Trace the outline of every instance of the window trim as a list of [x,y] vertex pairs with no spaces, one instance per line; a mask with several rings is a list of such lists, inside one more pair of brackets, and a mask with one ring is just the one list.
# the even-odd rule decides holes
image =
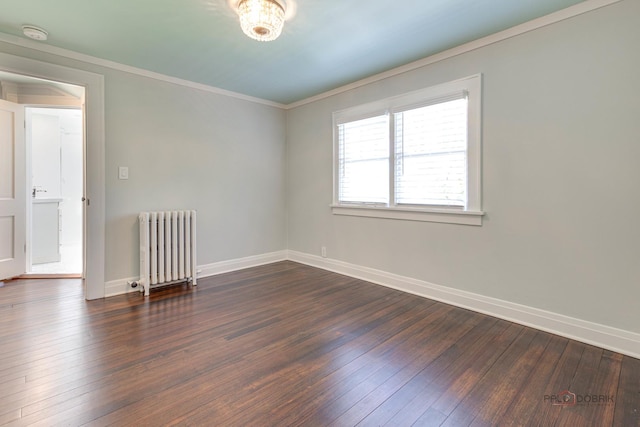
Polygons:
[[[483,212],[481,208],[481,86],[482,74],[476,74],[471,76],[400,95],[334,112],[333,117],[334,161],[332,214],[342,215],[449,223],[471,225],[482,225]],[[390,129],[393,125],[393,113],[439,102],[462,92],[466,93],[468,100],[467,178],[466,203],[465,207],[427,206],[416,206],[399,204],[391,205],[345,202],[339,202],[339,150],[338,127],[341,124],[381,114],[390,114]],[[394,165],[395,150],[390,146],[390,173]],[[395,179],[395,174],[390,174],[389,180]]]

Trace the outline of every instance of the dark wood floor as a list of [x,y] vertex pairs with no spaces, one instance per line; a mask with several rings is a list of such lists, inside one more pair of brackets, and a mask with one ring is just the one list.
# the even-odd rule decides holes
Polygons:
[[[147,299],[136,293],[86,303],[79,280],[26,280],[7,282],[0,290],[0,425],[102,425],[311,426],[391,425],[498,426],[640,426],[640,360],[483,315],[292,262],[283,262],[199,280],[197,288],[179,287],[155,291]],[[576,395],[568,403],[557,405],[565,389]]]

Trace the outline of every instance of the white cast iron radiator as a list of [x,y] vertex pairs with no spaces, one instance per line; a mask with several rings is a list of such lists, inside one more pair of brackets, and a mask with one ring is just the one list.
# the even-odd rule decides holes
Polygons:
[[141,289],[147,297],[151,288],[174,284],[187,281],[196,286],[196,210],[184,210],[182,211],[150,212],[141,212],[139,216],[140,244],[140,281]]

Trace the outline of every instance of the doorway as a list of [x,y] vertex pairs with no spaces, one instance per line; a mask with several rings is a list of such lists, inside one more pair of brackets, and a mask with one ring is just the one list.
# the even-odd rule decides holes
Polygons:
[[14,202],[4,208],[5,226],[2,233],[6,253],[0,279],[19,276],[32,277],[84,277],[85,185],[84,181],[85,131],[84,120],[85,88],[77,85],[0,71],[0,97],[3,108],[2,157],[13,164],[12,168],[6,170],[2,177],[8,202]]
[[27,154],[28,187],[32,197],[27,199],[31,206],[29,241],[30,254],[27,258],[27,272],[33,275],[74,275],[80,277],[83,272],[83,120],[82,110],[78,108],[43,108],[27,107],[25,111]]
[[[51,82],[65,82],[83,90],[85,125],[85,159],[84,220],[85,218],[83,284],[87,301],[105,297],[105,231],[106,225],[105,202],[105,98],[104,76],[95,73],[53,64],[0,52],[0,74],[4,73]],[[24,245],[27,225],[17,219],[26,217],[23,214],[7,218],[0,218],[0,232],[7,232],[11,240],[3,245],[6,253],[0,252],[0,280],[17,276],[26,271]],[[23,175],[17,175],[11,187],[20,190],[12,194],[30,196],[23,181],[17,179]],[[10,205],[12,212],[19,212],[26,204],[24,197],[20,195],[22,203]],[[24,162],[24,158],[18,159],[21,150],[16,150],[13,157]],[[0,217],[3,201],[0,197]],[[16,126],[16,133],[24,126]],[[5,92],[3,86],[2,92],[4,98]]]

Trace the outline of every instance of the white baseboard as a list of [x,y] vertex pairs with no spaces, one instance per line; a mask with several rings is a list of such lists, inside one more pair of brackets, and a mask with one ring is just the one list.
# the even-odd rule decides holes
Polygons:
[[[279,251],[236,259],[218,262],[205,265],[197,266],[197,278],[201,278],[238,270],[286,260],[287,258],[287,250]],[[137,276],[128,278],[114,280],[105,283],[105,298],[130,292],[140,292],[140,288],[131,288],[127,282],[138,281],[141,277]]]
[[503,319],[575,340],[607,349],[636,358],[640,358],[640,334],[555,313],[507,301],[433,284],[428,282],[394,274],[383,271],[295,251],[288,251],[287,259],[293,261],[356,278],[406,292]]
[[128,278],[114,280],[105,283],[105,297],[109,297],[117,295],[124,294],[130,292],[140,292],[140,288],[133,288],[127,283],[134,281],[138,281],[141,277],[137,276]]
[[198,278],[211,276],[224,273],[267,264],[280,261],[283,261],[287,259],[287,251],[285,250],[273,252],[259,255],[224,261],[198,266]]

